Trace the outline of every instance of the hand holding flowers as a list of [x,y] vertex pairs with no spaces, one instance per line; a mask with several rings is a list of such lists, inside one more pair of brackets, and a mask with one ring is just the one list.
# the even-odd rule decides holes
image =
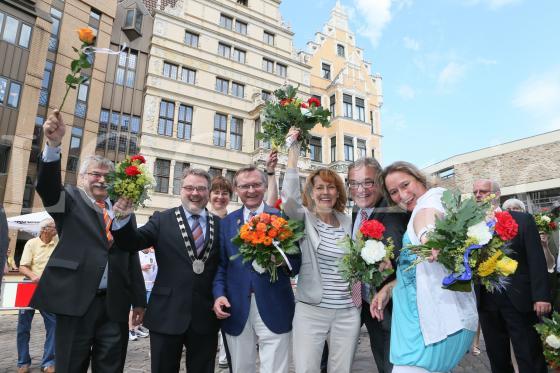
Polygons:
[[543,318],[541,323],[535,325],[535,328],[539,334],[543,345],[544,355],[547,362],[553,369],[560,369],[560,314],[554,311],[551,318]]

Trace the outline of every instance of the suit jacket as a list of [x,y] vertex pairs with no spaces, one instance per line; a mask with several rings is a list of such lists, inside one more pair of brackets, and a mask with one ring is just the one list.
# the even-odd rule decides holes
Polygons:
[[114,244],[109,248],[104,226],[102,212],[88,197],[83,190],[73,186],[63,187],[61,183],[60,161],[39,164],[37,190],[45,207],[55,221],[59,239],[42,275],[30,304],[34,308],[58,314],[79,317],[84,315],[93,301],[106,265],[108,265],[108,276],[106,302],[108,317],[115,322],[128,322],[128,316],[131,305],[145,307],[145,288],[141,271],[138,255],[118,250]]
[[516,309],[520,312],[532,312],[534,302],[540,301],[547,302],[551,302],[546,261],[543,252],[537,227],[532,215],[525,213],[511,211],[510,213],[514,219],[518,224],[518,234],[512,241],[510,248],[513,252],[509,256],[513,259],[517,260],[518,264],[516,272],[508,278],[510,283],[506,288],[505,292],[500,292],[488,293],[482,286],[480,290],[480,301],[479,308],[493,308],[500,302],[500,298],[507,297]]
[[4,267],[6,262],[7,256],[7,252],[9,244],[8,229],[8,225],[6,215],[3,207],[0,206],[0,281],[1,283],[4,271]]
[[[391,237],[395,247],[394,252],[394,259],[392,260],[393,268],[396,268],[396,260],[399,256],[402,245],[402,240],[407,228],[407,225],[410,218],[410,214],[397,208],[389,207],[385,198],[381,198],[374,207],[373,211],[368,218],[369,221],[373,219],[377,220],[384,225],[386,229],[384,233],[383,243],[387,244],[387,238]],[[392,281],[396,276],[396,272],[389,276],[379,287],[378,290],[388,282]],[[352,228],[356,222],[358,208],[352,211]]]
[[[175,207],[161,212],[155,212],[145,225],[137,229],[132,221],[120,229],[112,231],[119,248],[132,251],[138,251],[153,245],[157,263],[159,268],[151,294],[144,320],[144,325],[153,332],[174,335],[184,334],[190,326],[199,334],[206,334],[217,333],[219,328],[219,322],[212,310],[213,306],[212,282],[218,266],[220,251],[219,233],[220,229],[220,218],[214,215],[214,237],[212,247],[209,247],[210,230],[207,222],[205,247],[200,256],[201,258],[206,251],[210,250],[203,273],[198,275],[193,272],[192,262],[187,253],[185,243],[175,215]],[[196,254],[196,248],[187,219],[182,208],[180,210],[193,251]]]
[[[220,243],[221,253],[219,266],[214,280],[213,293],[215,299],[221,296],[226,296],[231,305],[231,317],[222,320],[222,329],[227,333],[235,336],[240,335],[248,319],[252,291],[254,294],[259,313],[261,318],[269,330],[277,334],[286,333],[292,329],[292,323],[295,307],[294,296],[290,281],[290,275],[295,275],[299,270],[301,259],[300,255],[290,255],[289,259],[293,269],[289,275],[283,268],[278,268],[278,278],[276,282],[271,283],[269,273],[259,274],[253,268],[251,262],[243,263],[240,256],[233,260],[229,259],[238,253],[238,247],[232,243],[231,239],[237,235],[241,226],[244,222],[243,207],[224,217],[221,222]],[[279,211],[266,205],[263,212],[279,215]]]

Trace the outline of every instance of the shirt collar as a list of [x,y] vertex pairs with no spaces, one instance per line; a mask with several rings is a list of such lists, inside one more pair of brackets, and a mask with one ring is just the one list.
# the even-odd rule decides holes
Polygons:
[[[104,201],[109,215],[111,218],[112,219],[114,218],[114,214],[112,210],[112,204],[109,198],[106,198]],[[78,188],[81,190],[82,190],[89,200],[94,204],[96,203],[96,200],[92,197],[81,187]]]
[[[243,211],[243,213],[244,221],[247,222],[249,218],[249,214],[251,213],[251,210],[244,206]],[[264,210],[264,206],[265,208],[264,202],[261,202],[260,206],[255,210],[254,211],[256,215],[261,214]]]
[[[195,214],[199,216],[202,221],[206,221],[207,215],[207,211],[208,210],[204,209],[198,214]],[[193,214],[186,209],[182,204],[181,206],[182,208],[184,213],[188,220],[190,220]]]

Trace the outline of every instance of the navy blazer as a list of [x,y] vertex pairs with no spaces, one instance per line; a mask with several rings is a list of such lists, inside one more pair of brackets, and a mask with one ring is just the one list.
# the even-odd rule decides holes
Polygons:
[[[232,243],[231,239],[237,235],[244,222],[243,207],[231,213],[221,220],[220,233],[220,261],[213,285],[214,299],[225,295],[231,306],[230,317],[222,321],[222,329],[228,334],[235,336],[240,335],[244,328],[248,318],[252,293],[254,293],[257,306],[260,316],[267,328],[277,334],[291,332],[295,306],[294,295],[288,273],[282,268],[278,268],[278,278],[276,282],[270,282],[270,276],[267,272],[260,274],[253,269],[251,262],[242,263],[241,255],[233,260],[229,259],[238,253],[238,247]],[[301,255],[290,255],[289,259],[293,269],[291,275],[298,273],[301,262]],[[265,205],[264,212],[271,214],[279,215],[280,211]]]

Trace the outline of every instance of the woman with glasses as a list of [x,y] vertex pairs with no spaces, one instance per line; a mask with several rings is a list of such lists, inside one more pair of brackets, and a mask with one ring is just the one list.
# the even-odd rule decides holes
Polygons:
[[[351,371],[351,367],[360,329],[360,311],[354,304],[348,282],[342,279],[339,272],[339,261],[346,252],[338,242],[347,235],[351,235],[351,218],[344,213],[347,197],[343,182],[338,173],[326,168],[319,168],[308,176],[302,194],[300,187],[297,163],[300,151],[299,142],[289,148],[287,168],[283,183],[282,196],[283,209],[290,219],[304,220],[306,234],[300,242],[302,254],[302,262],[299,274],[296,295],[297,300],[293,324],[293,350],[296,373],[315,373],[320,371],[320,362],[325,342],[328,335],[329,355],[328,368],[330,372],[342,373]],[[287,137],[298,136],[297,130],[291,129]]]

